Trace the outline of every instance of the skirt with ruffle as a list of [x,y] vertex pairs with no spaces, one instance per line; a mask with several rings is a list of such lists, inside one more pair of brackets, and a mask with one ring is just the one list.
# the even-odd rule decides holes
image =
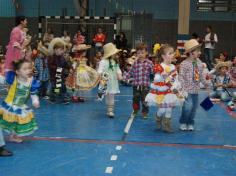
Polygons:
[[160,108],[169,108],[174,107],[178,105],[179,105],[179,101],[180,101],[178,97],[177,98],[176,94],[171,93],[160,95],[159,95],[152,93],[148,93],[145,99],[145,103],[146,102],[148,106],[156,106]]
[[21,107],[14,105],[10,105],[3,101],[1,106],[0,109],[0,126],[6,131],[12,134],[14,134],[20,136],[26,136],[32,134],[36,129],[37,131],[38,127],[34,117],[33,111],[29,108],[26,106]]

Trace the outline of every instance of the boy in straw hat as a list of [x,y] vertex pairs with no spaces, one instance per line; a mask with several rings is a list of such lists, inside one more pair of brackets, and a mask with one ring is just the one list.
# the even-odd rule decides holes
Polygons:
[[99,90],[98,95],[102,98],[104,93],[107,96],[105,97],[107,108],[107,115],[111,118],[115,117],[114,116],[114,104],[115,106],[114,98],[115,94],[120,93],[118,80],[122,80],[122,73],[120,69],[119,65],[117,61],[117,53],[121,51],[117,49],[114,44],[110,43],[107,44],[103,46],[104,54],[104,55],[99,65],[98,72],[100,75],[104,76],[104,80],[101,80],[99,87]]
[[230,79],[230,74],[229,76],[228,72],[231,66],[231,63],[229,62],[220,62],[215,66],[216,74],[216,75],[214,79],[213,80],[213,91],[210,95],[212,101],[222,100],[220,101],[228,101],[231,99],[230,94],[227,89],[228,88],[232,87],[232,83]]
[[50,98],[51,102],[56,102],[60,103],[67,104],[69,103],[68,99],[66,96],[66,91],[65,80],[68,75],[70,67],[65,58],[64,55],[66,47],[66,43],[60,38],[55,38],[50,42],[49,47],[49,55],[50,55],[48,64],[49,68],[50,78],[51,87]]
[[182,108],[182,113],[179,121],[180,123],[180,130],[185,131],[187,130],[192,131],[194,130],[194,120],[196,112],[196,110],[198,106],[198,95],[200,88],[200,82],[202,82],[207,88],[208,86],[206,79],[203,75],[203,66],[202,62],[198,59],[201,53],[200,49],[201,45],[194,39],[190,39],[192,40],[187,41],[184,46],[187,57],[180,65],[179,76],[179,80],[182,86],[183,90],[183,91],[187,93],[187,95],[186,99]]
[[37,49],[38,53],[36,58],[35,61],[35,66],[36,76],[35,76],[40,82],[39,96],[43,98],[48,99],[47,93],[48,89],[49,81],[49,74],[48,61],[48,57],[49,53],[47,48],[43,46],[41,42],[38,45]]

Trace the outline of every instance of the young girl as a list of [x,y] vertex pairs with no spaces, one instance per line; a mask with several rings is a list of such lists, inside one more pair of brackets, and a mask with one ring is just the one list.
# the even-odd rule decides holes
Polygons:
[[89,45],[83,44],[79,44],[81,45],[74,46],[73,51],[77,53],[76,54],[72,67],[70,75],[67,79],[66,81],[67,87],[69,87],[73,92],[72,101],[75,102],[82,102],[85,100],[79,96],[80,91],[85,91],[89,90],[97,85],[99,81],[99,76],[97,72],[95,70],[88,66],[87,65],[86,51],[92,47]]
[[156,64],[154,67],[154,71],[155,75],[154,80],[150,87],[150,91],[145,100],[149,106],[158,106],[158,110],[156,116],[157,126],[159,130],[162,126],[162,128],[164,132],[168,132],[169,133],[173,132],[171,125],[171,121],[172,111],[173,107],[176,106],[178,99],[177,95],[176,95],[178,91],[176,89],[173,85],[176,79],[177,75],[177,71],[175,67],[171,62],[174,57],[174,48],[167,44],[163,45],[159,51],[159,57],[161,60],[161,64]]
[[232,82],[234,88],[235,86],[236,88],[236,57],[235,55],[232,59],[232,66],[230,70],[230,78]]
[[107,72],[108,78],[106,94],[106,98],[105,96],[107,108],[107,115],[111,118],[115,117],[114,116],[114,98],[115,94],[120,93],[118,81],[122,79],[122,74],[118,63],[117,62],[117,57],[116,59],[117,54],[120,50],[117,49],[114,44],[110,43],[107,44],[103,46],[104,54],[103,58],[100,63],[99,65],[98,72],[101,76],[102,75]]
[[30,96],[31,96],[33,106],[36,108],[39,108],[39,100],[36,94],[38,89],[39,85],[38,81],[34,80],[32,74],[32,63],[28,61],[24,60],[20,60],[18,61],[14,61],[13,66],[15,72],[9,72],[6,79],[7,82],[10,86],[8,94],[6,98],[2,103],[0,110],[0,126],[5,130],[11,133],[9,140],[18,143],[22,142],[21,136],[25,136],[31,134],[38,128],[33,114],[33,110],[27,107],[26,103]]

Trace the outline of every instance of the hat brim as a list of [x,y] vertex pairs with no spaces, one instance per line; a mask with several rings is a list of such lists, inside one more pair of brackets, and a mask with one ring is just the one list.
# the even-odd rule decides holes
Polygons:
[[230,68],[231,67],[231,63],[229,62],[220,62],[222,63],[218,63],[215,67],[216,71],[219,71],[221,69],[219,68],[225,67]]
[[111,52],[106,55],[103,56],[102,59],[106,59],[122,51],[123,50],[117,49],[115,49],[115,50]]
[[72,52],[83,51],[90,49],[91,49],[91,45],[87,45],[86,47],[80,48],[73,47],[72,50]]
[[184,54],[190,53],[192,51],[196,49],[201,47],[202,45],[203,44],[198,44],[200,45],[197,45],[187,50],[185,50]]

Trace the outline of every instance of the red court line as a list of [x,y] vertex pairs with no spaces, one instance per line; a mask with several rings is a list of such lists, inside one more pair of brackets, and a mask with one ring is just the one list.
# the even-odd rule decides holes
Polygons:
[[141,145],[145,146],[164,147],[168,147],[185,148],[204,149],[223,149],[236,150],[236,146],[222,145],[209,145],[191,144],[173,144],[163,143],[145,142],[126,141],[121,141],[103,140],[96,140],[78,139],[61,138],[57,138],[39,137],[25,137],[24,139],[28,140],[43,141],[52,141],[71,142],[86,143],[105,144],[124,145],[124,144],[131,145]]
[[220,105],[229,115],[235,119],[236,119],[236,113],[232,111],[229,110],[225,104],[221,102]]

